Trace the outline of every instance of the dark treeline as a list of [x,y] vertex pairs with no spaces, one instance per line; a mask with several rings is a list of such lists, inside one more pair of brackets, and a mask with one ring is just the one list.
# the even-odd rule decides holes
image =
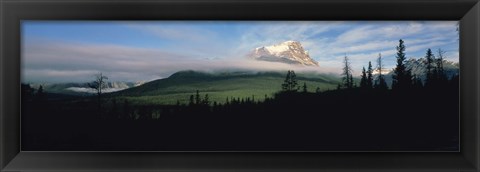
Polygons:
[[207,93],[203,94],[199,91],[189,97],[189,104],[163,105],[133,105],[126,100],[102,99],[99,93],[97,98],[72,99],[65,101],[69,97],[57,100],[44,101],[47,95],[41,88],[34,90],[26,85],[22,85],[22,104],[29,108],[22,108],[22,122],[26,123],[22,138],[24,150],[126,150],[274,150],[363,151],[454,151],[458,150],[459,75],[448,77],[444,72],[442,64],[443,53],[440,49],[437,58],[428,48],[425,58],[427,59],[425,79],[412,74],[405,66],[405,44],[401,39],[397,48],[397,64],[394,70],[392,88],[388,87],[382,72],[382,58],[380,54],[375,69],[369,61],[367,68],[363,68],[360,83],[355,83],[348,57],[344,57],[343,79],[337,90],[321,91],[317,88],[309,88],[306,83],[297,83],[295,71],[288,71],[280,91],[270,97],[266,96],[261,102],[253,96],[241,98],[235,97],[226,97],[225,103],[211,102]]

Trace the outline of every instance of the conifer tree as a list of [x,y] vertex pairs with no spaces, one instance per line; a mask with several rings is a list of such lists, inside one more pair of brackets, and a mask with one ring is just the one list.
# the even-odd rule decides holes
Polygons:
[[438,59],[437,57],[436,62],[436,67],[437,71],[438,79],[441,83],[441,84],[445,84],[448,80],[446,73],[445,74],[443,63],[445,51],[439,48],[437,52]]
[[388,87],[386,83],[385,79],[382,73],[383,68],[382,57],[380,52],[379,55],[377,59],[377,69],[375,70],[378,70],[378,76],[376,81],[374,87],[375,88],[379,89],[384,90],[388,89]]
[[435,81],[437,76],[436,76],[435,72],[436,73],[433,64],[434,66],[434,60],[435,62],[434,56],[430,48],[428,48],[425,56],[426,62],[425,60],[426,66],[426,85],[429,86],[432,84],[434,84],[434,80]]
[[367,76],[366,71],[364,66],[362,69],[362,73],[361,77],[360,86],[362,88],[367,88]]
[[209,105],[210,103],[208,94],[205,94],[205,96],[203,100],[202,99],[202,104],[205,105]]
[[369,63],[367,71],[367,88],[373,88],[373,71],[372,67],[371,62],[370,60]]
[[344,59],[344,64],[343,71],[342,76],[343,74],[342,80],[343,84],[343,88],[353,88],[353,82],[352,69],[351,69],[349,60],[347,56],[345,56]]
[[[195,104],[194,101],[194,95],[190,95],[189,102],[190,107],[191,106]],[[228,101],[228,100],[227,99],[227,101]]]
[[201,100],[199,93],[199,90],[196,90],[195,100],[195,104],[198,104],[196,105],[200,104]]
[[298,85],[296,78],[296,75],[294,71],[293,70],[289,70],[283,84],[282,85],[282,90],[285,91],[289,92],[292,91],[297,91],[298,89],[297,85]]
[[44,90],[42,85],[40,85],[38,89],[36,94],[35,95],[36,100],[42,102],[44,100],[45,96]]
[[44,86],[40,85],[38,90],[37,91],[37,95],[43,95],[43,87]]
[[405,63],[406,57],[405,52],[406,48],[402,39],[399,40],[399,45],[396,47],[397,51],[396,55],[397,63],[395,68],[394,69],[394,73],[392,76],[393,81],[392,82],[392,89],[402,90],[406,90],[411,88],[412,84],[412,77],[411,72],[410,70],[406,68]]
[[298,85],[295,72],[292,70],[291,73],[291,80],[290,78],[291,84],[290,83],[292,91],[297,91],[298,89],[299,88],[295,89],[297,86]]
[[289,91],[290,87],[289,83],[290,84],[291,73],[289,69],[287,72],[287,74],[283,84],[282,85],[282,90],[285,91]]

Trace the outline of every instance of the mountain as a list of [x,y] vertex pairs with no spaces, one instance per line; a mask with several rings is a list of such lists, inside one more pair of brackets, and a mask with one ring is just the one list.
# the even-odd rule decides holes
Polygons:
[[[421,79],[425,79],[426,77],[426,60],[425,58],[421,58],[417,59],[412,58],[412,59],[407,60],[405,64],[406,64],[407,69],[411,69],[413,75],[419,76],[423,78]],[[447,77],[451,77],[458,74],[459,72],[459,64],[451,61],[444,60],[443,62],[444,70],[446,73]]]
[[[405,64],[406,68],[411,70],[412,74],[422,79],[422,81],[425,81],[426,77],[426,59],[424,58],[414,59],[416,58],[411,58],[407,60],[406,59]],[[455,62],[444,60],[443,62],[444,70],[448,78],[450,78],[455,75],[459,75],[459,64]],[[388,86],[391,86],[392,78],[392,76],[394,73],[393,69],[386,74],[385,75],[385,82],[386,80]]]
[[[266,96],[271,97],[276,92],[281,91],[281,86],[285,79],[286,72],[254,72],[248,71],[226,72],[208,73],[196,71],[180,71],[167,78],[152,81],[139,86],[108,94],[108,95],[118,97],[123,97],[134,103],[145,104],[155,104],[159,103],[168,104],[175,104],[177,100],[181,103],[188,103],[190,95],[194,95],[197,89],[202,97],[206,94],[208,94],[210,101],[223,102],[228,98],[234,97],[237,98],[255,98],[255,100],[263,100]],[[321,90],[335,89],[340,80],[338,77],[332,76],[327,74],[305,73],[297,73],[297,81],[300,88],[305,82],[309,92],[315,92],[317,87]]]
[[282,43],[274,45],[268,46],[259,47],[254,50],[248,56],[251,58],[258,60],[274,62],[278,62],[290,64],[294,64],[308,66],[318,66],[318,62],[317,62],[310,57],[307,51],[306,52],[300,42],[296,41],[287,41]]
[[[66,94],[75,95],[79,95],[92,94],[96,93],[94,89],[89,88],[88,83],[41,83],[43,84],[38,83],[34,83],[29,85],[33,88],[38,89],[41,85],[46,92],[53,93]],[[141,82],[107,82],[106,87],[103,91],[104,93],[114,92],[141,85],[143,83]]]

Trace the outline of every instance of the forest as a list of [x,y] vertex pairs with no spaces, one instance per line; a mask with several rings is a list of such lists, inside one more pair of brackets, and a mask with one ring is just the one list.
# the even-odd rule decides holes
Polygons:
[[283,77],[283,81],[273,95],[255,96],[247,93],[243,96],[226,96],[223,101],[212,101],[209,94],[197,89],[191,91],[195,93],[183,98],[188,102],[176,100],[177,104],[140,104],[131,102],[117,93],[102,93],[107,77],[99,73],[90,85],[97,93],[87,97],[80,97],[48,93],[41,88],[35,89],[26,84],[22,84],[22,140],[22,150],[95,151],[114,151],[118,150],[141,151],[337,151],[459,151],[459,74],[449,75],[445,72],[443,65],[443,53],[440,49],[436,55],[429,48],[425,54],[425,69],[422,75],[413,74],[406,66],[406,47],[403,40],[399,40],[395,55],[396,61],[391,83],[387,83],[385,78],[382,54],[377,57],[375,68],[370,61],[362,70],[360,77],[353,76],[349,57],[345,56],[343,60],[342,76],[334,89],[322,89],[300,81],[294,70],[288,70]]

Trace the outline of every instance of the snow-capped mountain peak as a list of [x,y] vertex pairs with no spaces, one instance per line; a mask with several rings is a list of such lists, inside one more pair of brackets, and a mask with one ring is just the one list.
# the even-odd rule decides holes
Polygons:
[[303,47],[300,42],[296,41],[286,41],[281,43],[269,46],[265,46],[256,48],[249,56],[257,60],[288,63],[289,64],[298,64],[306,66],[318,66],[318,62],[312,59],[307,51]]

